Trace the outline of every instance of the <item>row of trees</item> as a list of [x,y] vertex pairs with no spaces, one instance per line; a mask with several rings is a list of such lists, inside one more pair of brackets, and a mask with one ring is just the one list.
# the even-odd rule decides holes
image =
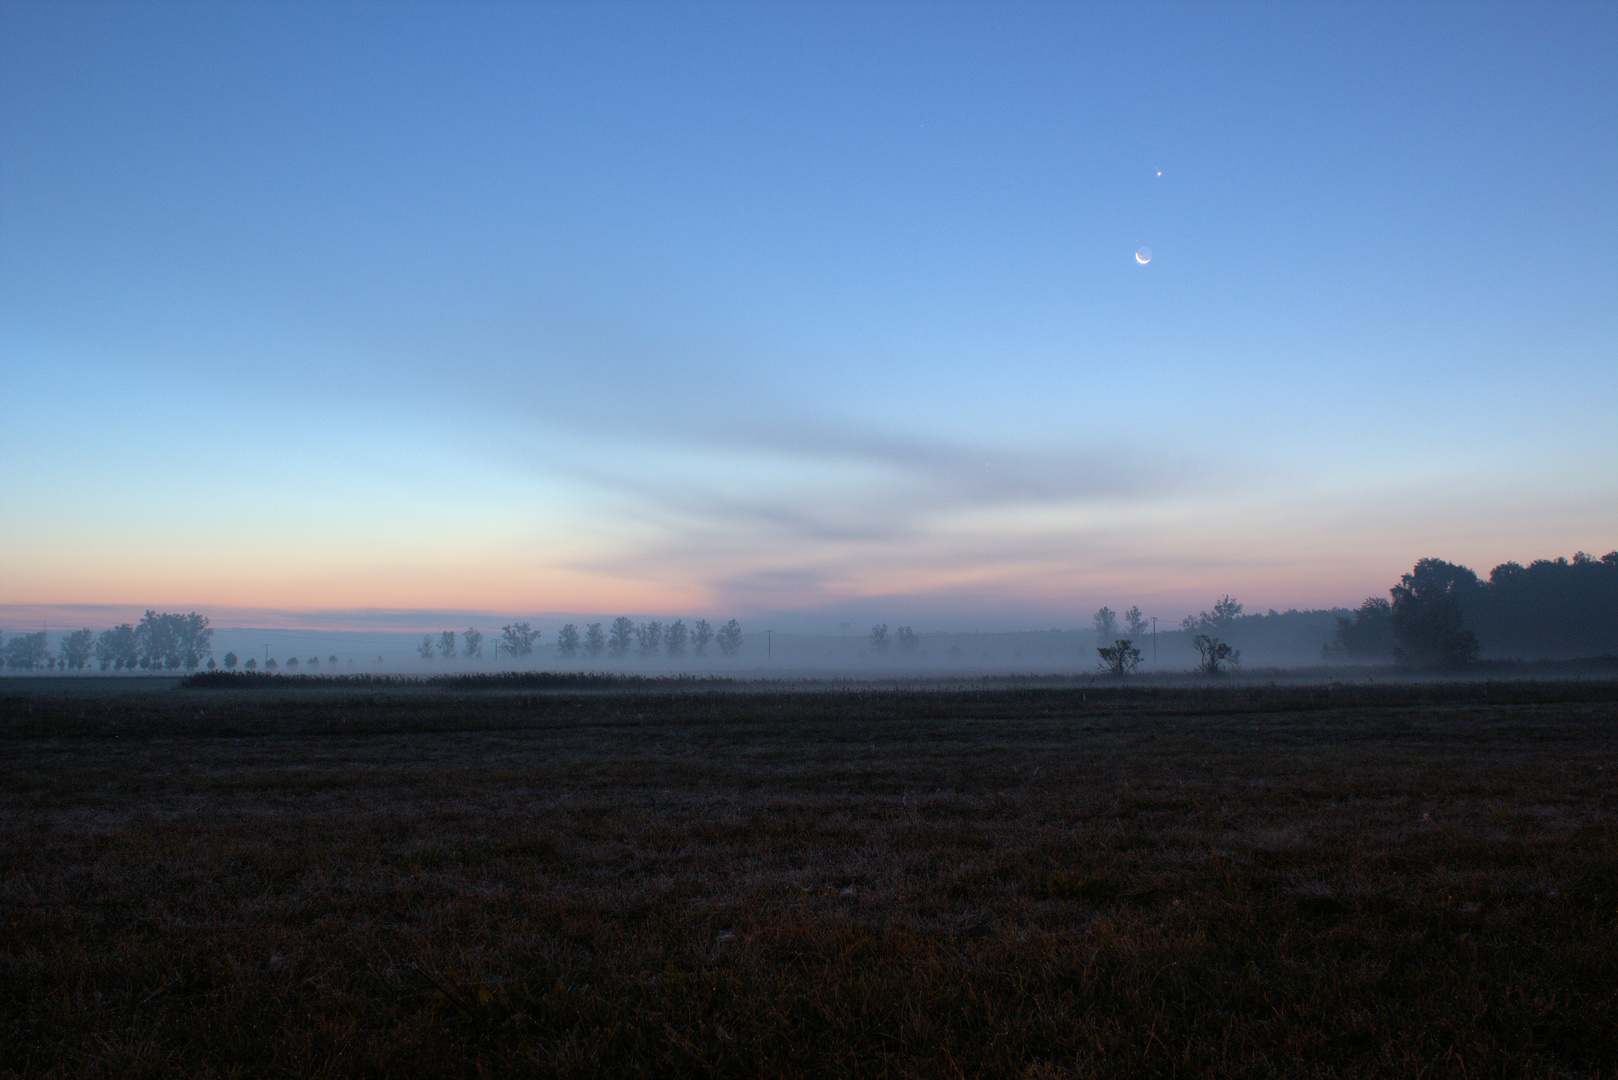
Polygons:
[[[1195,668],[1196,673],[1211,676],[1219,676],[1238,666],[1240,661],[1240,650],[1209,634],[1197,633],[1190,640],[1196,650],[1199,658]],[[1121,678],[1130,674],[1142,661],[1140,650],[1134,646],[1132,639],[1118,638],[1111,646],[1099,647],[1097,652],[1101,660],[1101,671],[1109,676]]]
[[[1597,559],[1583,552],[1568,558],[1498,565],[1484,582],[1469,568],[1434,558],[1421,559],[1384,597],[1368,597],[1356,611],[1337,613],[1331,640],[1321,649],[1325,658],[1375,662],[1393,659],[1416,665],[1462,666],[1483,652],[1509,656],[1618,654],[1618,550]],[[0,664],[14,671],[82,670],[93,661],[104,671],[188,669],[212,665],[212,630],[205,615],[146,612],[138,623],[125,623],[96,634],[86,627],[62,635],[53,654],[46,630],[11,636],[0,649]],[[712,644],[728,657],[742,649],[743,633],[735,618],[716,628],[706,620],[638,623],[621,616],[611,623],[567,624],[556,635],[556,650],[564,657],[705,655]],[[1245,616],[1242,603],[1226,594],[1208,610],[1186,618],[1180,625],[1199,655],[1198,670],[1212,675],[1240,661],[1232,638],[1248,644],[1272,625],[1290,635],[1313,634],[1310,650],[1326,635],[1332,612],[1290,612]],[[1134,642],[1150,630],[1150,621],[1137,605],[1120,614],[1104,606],[1092,616],[1103,671],[1125,675],[1142,661]],[[417,650],[423,659],[483,658],[486,637],[476,628],[424,636]],[[521,621],[505,626],[493,645],[495,659],[531,657],[543,634]],[[910,626],[873,625],[867,640],[874,654],[915,653],[920,640]],[[228,652],[223,665],[232,670],[240,661]],[[308,667],[319,667],[319,657],[310,657]]]
[[[1329,641],[1319,650],[1324,659],[1377,663],[1391,660],[1417,667],[1461,667],[1483,654],[1513,657],[1618,655],[1618,550],[1598,558],[1581,551],[1571,558],[1539,559],[1526,566],[1511,561],[1494,567],[1486,581],[1467,567],[1435,558],[1423,558],[1382,597],[1368,597],[1357,610],[1337,613]],[[1240,602],[1226,594],[1208,610],[1186,618],[1179,624],[1198,653],[1197,671],[1211,675],[1240,662],[1240,653],[1232,640],[1310,632],[1318,613],[1293,612],[1247,616]],[[1104,606],[1093,618],[1103,672],[1124,676],[1140,662],[1132,641],[1147,629],[1137,607],[1125,613],[1129,634],[1123,636],[1117,615]]]
[[[225,654],[222,661],[226,670],[234,670],[241,662],[239,657],[232,651]],[[267,657],[264,666],[264,671],[277,671],[281,667],[275,659]],[[300,667],[300,661],[295,655],[287,659],[285,666],[289,671]],[[256,658],[248,658],[242,666],[250,672],[258,669]],[[306,663],[310,669],[319,669],[321,662],[318,656],[311,656]],[[341,662],[334,653],[328,657],[327,664],[334,667]],[[214,661],[210,659],[207,666],[211,669],[215,666]]]
[[1391,589],[1389,598],[1368,597],[1354,613],[1338,617],[1334,641],[1323,647],[1322,654],[1327,660],[1340,658],[1375,662],[1391,658],[1417,665],[1459,667],[1476,658],[1480,645],[1474,633],[1465,627],[1457,589],[1460,578],[1450,564],[1434,559],[1423,559]]
[[1482,651],[1509,656],[1615,654],[1618,645],[1618,554],[1617,550],[1597,559],[1581,551],[1570,559],[1538,560],[1525,567],[1512,561],[1495,567],[1486,583],[1466,567],[1435,558],[1421,559],[1389,592],[1389,598],[1368,597],[1356,611],[1338,617],[1334,640],[1324,650],[1326,656],[1371,661],[1391,658],[1419,665],[1457,666],[1467,664]]
[[[212,632],[207,618],[194,612],[185,615],[148,611],[137,624],[124,623],[96,634],[87,627],[61,636],[56,654],[51,653],[47,631],[11,636],[0,649],[0,665],[15,671],[82,670],[94,659],[103,671],[195,669],[205,663],[213,669]],[[643,656],[705,654],[712,645],[727,657],[739,653],[744,639],[740,625],[734,618],[717,628],[704,618],[688,626],[682,619],[666,625],[656,620],[640,623],[621,616],[609,625],[590,623],[582,629],[570,622],[557,633],[557,651],[565,657],[609,655],[619,659],[634,651]],[[445,630],[436,637],[425,635],[416,650],[423,659],[483,658],[485,637],[476,627],[460,632]],[[543,634],[526,621],[506,625],[492,647],[497,661],[503,656],[521,658],[533,655]],[[221,661],[225,669],[259,670],[257,658],[242,659],[228,651]],[[899,640],[902,648],[913,648],[914,635],[902,627]],[[274,658],[266,658],[262,669],[275,672],[283,667]],[[287,670],[301,667],[296,655],[284,661]],[[321,658],[312,655],[305,666],[318,670]],[[326,663],[336,666],[339,659],[333,654]]]
[[[742,647],[743,633],[735,618],[716,628],[704,618],[688,626],[682,618],[668,624],[655,620],[637,623],[621,615],[609,625],[597,622],[580,627],[570,622],[557,631],[556,646],[559,655],[570,658],[582,655],[594,658],[605,654],[620,659],[634,652],[645,657],[665,655],[678,658],[692,652],[702,657],[713,644],[726,656],[736,655]],[[424,635],[416,650],[422,659],[482,658],[484,635],[473,627],[458,636],[455,631],[442,631],[435,640],[432,635]],[[502,654],[515,659],[533,655],[543,634],[526,622],[505,625],[493,648],[497,662]]]
[[95,634],[86,627],[61,636],[56,654],[51,653],[46,630],[11,637],[0,654],[6,667],[15,670],[83,670],[93,659],[103,671],[197,669],[205,660],[211,662],[213,632],[206,617],[198,614],[159,613],[148,609],[137,624],[126,623]]
[[921,641],[910,626],[899,626],[890,637],[888,625],[884,623],[872,626],[868,639],[871,651],[879,655],[886,655],[894,646],[901,654],[908,655],[915,653]]
[[[1216,677],[1239,664],[1240,650],[1215,635],[1230,632],[1243,612],[1243,605],[1227,594],[1215,603],[1212,612],[1205,611],[1181,620],[1180,629],[1191,635],[1190,642],[1199,655],[1196,672]],[[1142,662],[1141,651],[1133,642],[1150,631],[1150,619],[1136,605],[1120,615],[1104,605],[1092,617],[1093,627],[1100,645],[1097,649],[1101,672],[1119,678],[1127,676]]]
[[1126,634],[1132,639],[1142,637],[1149,629],[1149,617],[1145,616],[1137,605],[1122,613],[1123,624],[1121,626],[1119,614],[1104,606],[1095,613],[1092,620],[1097,639],[1103,643],[1116,640],[1121,633]]

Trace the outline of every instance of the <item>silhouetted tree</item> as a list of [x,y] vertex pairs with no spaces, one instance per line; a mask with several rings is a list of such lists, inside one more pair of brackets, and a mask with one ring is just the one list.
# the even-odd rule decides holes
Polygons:
[[178,626],[168,614],[160,615],[149,608],[136,626],[137,642],[140,652],[139,667],[156,670],[179,668],[180,662]]
[[628,617],[621,616],[614,619],[608,640],[608,647],[611,654],[616,657],[622,657],[627,653],[635,637],[635,625]]
[[914,654],[919,646],[919,639],[911,626],[901,626],[895,632],[895,643],[900,653],[909,656]]
[[317,655],[309,658],[306,665],[313,668],[318,668],[320,665],[320,661]]
[[335,665],[339,663],[338,659],[335,654],[331,654],[327,661],[328,665]]
[[1347,658],[1366,660],[1391,658],[1395,643],[1391,615],[1390,600],[1378,597],[1368,597],[1353,615],[1336,617],[1335,641],[1337,654]]
[[740,649],[742,645],[742,631],[736,619],[733,618],[717,631],[717,642],[722,653],[727,656],[734,656]]
[[211,651],[212,630],[208,627],[208,619],[195,612],[183,615],[176,613],[157,613],[149,608],[134,629],[134,641],[140,668],[156,670],[173,670],[183,665],[193,671]]
[[1537,559],[1526,567],[1511,561],[1495,567],[1486,584],[1458,595],[1466,625],[1476,633],[1483,650],[1512,655],[1589,655],[1618,653],[1618,574],[1618,551],[1597,559],[1581,550],[1571,558]]
[[213,632],[209,625],[209,619],[193,611],[184,616],[175,616],[179,620],[178,633],[182,663],[189,670],[193,670],[199,666],[203,657],[211,657],[211,641]]
[[97,639],[95,656],[102,670],[106,671],[110,665],[113,670],[133,669],[139,664],[139,649],[136,629],[133,624],[125,623],[101,632]]
[[1463,626],[1462,595],[1474,592],[1478,586],[1476,575],[1470,569],[1433,558],[1423,558],[1391,591],[1391,625],[1397,643],[1395,655],[1405,663],[1451,667],[1463,666],[1476,657],[1479,647],[1476,636]]
[[433,657],[434,650],[431,635],[424,634],[421,642],[417,647],[417,651],[420,657],[424,661],[430,661]]
[[1228,631],[1234,627],[1236,620],[1243,614],[1243,605],[1227,594],[1219,601],[1215,605],[1212,613],[1208,620],[1212,627],[1218,630]]
[[299,659],[295,656],[291,656],[286,663],[286,667],[289,669],[297,668],[299,665]]
[[43,630],[34,633],[15,636],[5,642],[4,655],[6,666],[14,670],[34,670],[45,666],[49,655],[47,632]]
[[680,656],[684,654],[689,636],[689,631],[682,619],[678,619],[669,626],[665,635],[667,652],[671,656]]
[[223,659],[224,667],[228,670],[234,670],[239,662],[238,656],[232,651],[227,651]]
[[90,629],[84,628],[65,635],[60,640],[61,663],[66,668],[81,670],[88,664],[94,648],[94,634]]
[[1131,639],[1120,638],[1115,640],[1114,645],[1096,649],[1102,661],[1101,670],[1108,675],[1121,678],[1129,675],[1141,661],[1141,655],[1138,648],[1133,647]]
[[249,657],[244,664],[244,669],[249,671],[256,670],[258,665],[257,664],[256,658]]
[[456,633],[451,630],[442,631],[438,639],[437,648],[442,657],[447,660],[454,657],[456,650]]
[[506,625],[502,631],[502,637],[497,646],[497,653],[502,650],[514,657],[523,657],[531,655],[542,632],[533,630],[530,623],[523,622]]
[[1223,674],[1226,666],[1233,668],[1239,664],[1240,651],[1228,644],[1206,634],[1196,634],[1192,639],[1192,645],[1198,652],[1200,657],[1196,670],[1203,675],[1216,676]]
[[1212,612],[1200,612],[1196,617],[1188,616],[1181,624],[1181,628],[1189,632],[1200,632],[1208,634],[1232,632],[1238,618],[1242,616],[1243,605],[1227,594],[1216,602]]
[[268,658],[263,668],[267,671],[274,671],[278,669],[279,665],[273,658]]
[[695,623],[693,637],[695,648],[698,655],[705,655],[706,648],[714,636],[714,629],[706,619],[701,619]]
[[1104,606],[1094,614],[1092,621],[1097,638],[1102,641],[1111,641],[1117,633],[1117,615],[1108,607]]
[[886,623],[873,625],[868,636],[869,645],[873,652],[879,654],[886,654],[890,646],[889,629]]
[[482,648],[484,637],[481,632],[473,628],[468,628],[462,637],[463,655],[469,659],[482,657]]
[[1132,639],[1145,634],[1150,629],[1148,620],[1138,606],[1133,606],[1124,613],[1124,617],[1127,629]]
[[640,653],[646,656],[654,655],[660,651],[662,640],[663,628],[661,622],[653,620],[639,625],[634,630]]
[[563,656],[572,657],[578,653],[581,643],[581,636],[576,624],[568,623],[558,632],[557,645],[558,650]]
[[585,652],[591,657],[599,657],[606,647],[607,641],[602,622],[587,624],[584,640]]

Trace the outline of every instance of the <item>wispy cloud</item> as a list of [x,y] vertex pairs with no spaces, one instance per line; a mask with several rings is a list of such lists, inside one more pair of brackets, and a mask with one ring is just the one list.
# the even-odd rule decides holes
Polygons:
[[965,568],[984,579],[1072,557],[1075,541],[1121,507],[1163,497],[1196,482],[1196,472],[1157,454],[1106,448],[1063,446],[1010,446],[801,424],[768,429],[742,424],[721,435],[708,431],[686,438],[680,456],[658,458],[627,453],[611,468],[598,464],[576,467],[581,479],[615,496],[631,538],[578,565],[601,574],[637,564],[695,578],[714,594],[783,603],[870,592],[874,578],[960,578]]

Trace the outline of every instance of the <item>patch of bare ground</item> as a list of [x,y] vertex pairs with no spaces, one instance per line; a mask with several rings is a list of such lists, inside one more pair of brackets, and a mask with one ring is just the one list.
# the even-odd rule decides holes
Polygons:
[[0,693],[0,1073],[16,1076],[989,1076],[1618,1076],[1618,685],[1605,682],[1457,686],[1124,689],[1008,687],[945,690],[519,692],[174,689],[97,695]]

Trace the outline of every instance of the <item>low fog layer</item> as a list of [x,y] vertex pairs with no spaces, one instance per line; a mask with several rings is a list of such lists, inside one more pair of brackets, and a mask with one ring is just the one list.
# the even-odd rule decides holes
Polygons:
[[703,618],[569,620],[558,625],[528,620],[431,630],[343,632],[296,629],[214,628],[205,614],[148,611],[138,620],[96,632],[87,626],[52,637],[48,629],[11,635],[0,643],[0,657],[11,672],[127,673],[214,669],[310,674],[381,673],[411,675],[527,670],[750,675],[801,672],[879,675],[910,673],[1127,674],[1195,671],[1212,675],[1248,667],[1263,668],[1400,665],[1409,668],[1460,669],[1479,659],[1559,659],[1618,655],[1618,550],[1597,559],[1588,555],[1497,565],[1485,581],[1469,568],[1433,558],[1419,560],[1384,597],[1369,597],[1356,609],[1250,612],[1230,594],[1172,627],[1133,606],[1121,613],[1103,605],[1084,626],[1005,633],[950,632],[882,622],[865,626],[843,621],[829,633],[796,632]]

